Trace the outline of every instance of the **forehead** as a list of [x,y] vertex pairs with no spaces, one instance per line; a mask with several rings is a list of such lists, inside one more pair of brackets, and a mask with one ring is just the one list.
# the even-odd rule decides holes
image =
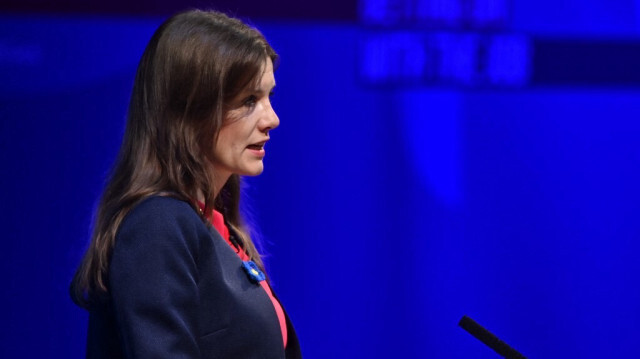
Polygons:
[[262,65],[262,69],[264,73],[269,73],[267,72],[273,73],[273,62],[271,58],[270,57],[266,57]]
[[252,93],[256,93],[269,92],[275,87],[275,80],[273,70],[273,64],[271,59],[267,57],[263,62],[258,72],[254,78],[250,80],[234,98],[239,99],[248,95]]
[[261,75],[256,84],[260,89],[266,89],[264,88],[270,89],[275,86],[275,80],[274,76],[273,63],[271,58],[267,57],[262,66],[262,68],[260,73]]

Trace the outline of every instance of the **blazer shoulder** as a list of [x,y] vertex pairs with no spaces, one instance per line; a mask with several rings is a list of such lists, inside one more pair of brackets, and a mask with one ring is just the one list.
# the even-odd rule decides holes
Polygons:
[[187,202],[171,197],[154,196],[143,200],[139,203],[135,205],[125,217],[121,225],[121,229],[133,226],[137,226],[146,224],[164,227],[174,225],[197,224],[204,224],[193,208]]
[[[163,240],[167,241],[190,242],[209,233],[206,225],[189,203],[175,198],[169,197],[154,196],[140,202],[126,215],[117,232],[116,239],[116,248],[131,240],[139,242]],[[188,244],[190,247],[197,244],[192,242]]]
[[109,269],[109,285],[115,322],[125,357],[158,358],[174,357],[187,358],[200,357],[198,346],[199,320],[198,308],[200,295],[198,262],[200,241],[208,235],[206,226],[189,203],[168,197],[152,197],[137,204],[126,216],[119,229],[114,246]]

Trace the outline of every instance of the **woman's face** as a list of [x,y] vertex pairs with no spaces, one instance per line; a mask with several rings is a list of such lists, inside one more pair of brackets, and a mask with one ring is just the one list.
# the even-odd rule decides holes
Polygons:
[[279,125],[279,119],[271,106],[270,95],[275,85],[272,60],[268,58],[265,63],[261,78],[257,88],[249,88],[244,90],[234,101],[231,105],[231,109],[226,113],[224,123],[220,131],[219,136],[214,148],[213,157],[214,170],[217,178],[226,178],[232,174],[251,176],[259,175],[263,170],[263,159],[265,155],[264,143],[269,139],[268,132]]

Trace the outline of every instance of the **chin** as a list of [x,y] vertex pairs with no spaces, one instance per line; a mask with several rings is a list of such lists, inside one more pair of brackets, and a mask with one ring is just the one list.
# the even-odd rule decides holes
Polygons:
[[264,168],[262,165],[261,166],[253,168],[248,168],[241,174],[244,176],[257,176],[261,174],[263,172]]

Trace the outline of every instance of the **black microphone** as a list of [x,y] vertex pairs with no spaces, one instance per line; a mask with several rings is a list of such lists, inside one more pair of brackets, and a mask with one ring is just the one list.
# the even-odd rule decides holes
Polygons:
[[514,349],[469,317],[463,316],[459,322],[458,325],[503,357],[509,359],[527,359],[523,355]]

